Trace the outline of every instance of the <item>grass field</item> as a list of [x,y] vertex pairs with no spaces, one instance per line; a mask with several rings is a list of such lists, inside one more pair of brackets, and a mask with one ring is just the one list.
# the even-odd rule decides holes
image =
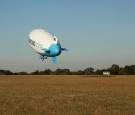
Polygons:
[[0,76],[0,115],[135,115],[135,76],[115,76],[109,77],[75,76],[33,76],[27,75],[29,76]]

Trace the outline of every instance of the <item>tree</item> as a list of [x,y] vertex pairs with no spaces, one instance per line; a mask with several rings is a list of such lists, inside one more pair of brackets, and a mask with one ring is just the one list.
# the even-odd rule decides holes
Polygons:
[[[36,72],[37,73],[40,75],[49,75],[53,72],[49,69],[45,69],[44,71],[40,71]],[[34,74],[35,74],[35,73],[34,73]]]
[[130,65],[132,66],[126,65],[124,68],[124,74],[129,75],[134,75],[135,73],[135,65]]
[[120,69],[119,67],[119,75],[124,75],[125,74],[124,69],[122,66]]
[[126,65],[124,68],[124,73],[125,75],[129,75],[130,73],[130,66]]
[[102,70],[96,69],[98,70],[94,73],[98,75],[103,75],[103,72],[107,71],[111,71],[108,69],[100,69]]
[[84,75],[84,71],[80,70],[78,70],[76,74],[79,75]]
[[18,75],[28,75],[28,73],[26,72],[19,72]]
[[7,70],[0,70],[0,74],[3,75],[12,75],[13,73],[11,71]]
[[130,67],[130,71],[132,75],[135,75],[135,65],[131,65]]
[[71,74],[69,69],[63,69],[63,74],[66,75],[70,75]]
[[119,65],[113,64],[110,69],[111,74],[116,75],[120,74],[119,73]]
[[57,70],[56,68],[55,74],[58,75],[62,74],[63,72],[63,70],[58,68]]
[[33,75],[38,75],[39,74],[39,70],[35,70],[37,71],[30,73]]
[[86,75],[90,75],[94,74],[94,68],[90,67],[86,69],[85,68],[84,73]]

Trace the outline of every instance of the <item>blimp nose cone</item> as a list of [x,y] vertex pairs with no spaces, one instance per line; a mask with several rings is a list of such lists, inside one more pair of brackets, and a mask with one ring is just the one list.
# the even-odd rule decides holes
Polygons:
[[56,56],[57,56],[61,53],[61,49],[60,45],[56,45],[54,44],[50,47],[51,55]]

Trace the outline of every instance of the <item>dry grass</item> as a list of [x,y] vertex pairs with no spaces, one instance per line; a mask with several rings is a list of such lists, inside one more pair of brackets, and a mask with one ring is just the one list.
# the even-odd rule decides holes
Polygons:
[[0,76],[0,115],[53,115],[51,114],[58,115],[135,115],[135,76],[121,76],[105,77],[71,76]]

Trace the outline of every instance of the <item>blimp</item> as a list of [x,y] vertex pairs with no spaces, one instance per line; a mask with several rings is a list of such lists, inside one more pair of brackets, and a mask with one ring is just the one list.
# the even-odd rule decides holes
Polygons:
[[36,29],[32,31],[31,31],[28,37],[29,44],[34,51],[40,55],[39,60],[40,58],[43,62],[43,60],[49,58],[47,57],[51,57],[54,64],[55,63],[57,62],[57,58],[56,57],[60,55],[62,51],[67,51],[67,49],[66,48],[62,48],[58,39],[56,36],[46,30],[42,29]]

